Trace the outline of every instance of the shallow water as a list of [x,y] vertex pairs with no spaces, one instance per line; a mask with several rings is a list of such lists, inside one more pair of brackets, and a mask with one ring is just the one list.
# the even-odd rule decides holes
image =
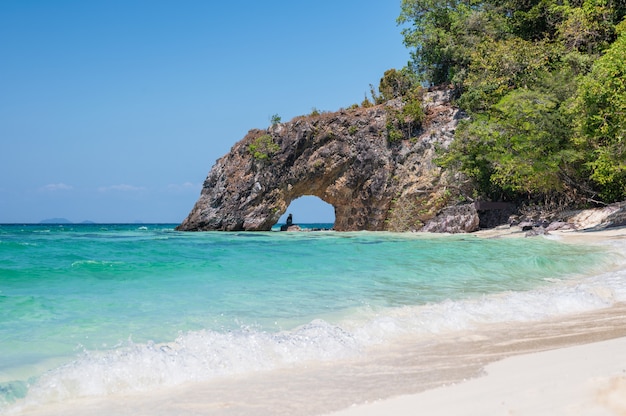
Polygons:
[[151,395],[153,391],[203,386],[230,385],[239,381],[266,383],[266,375],[295,382],[293,375],[318,366],[347,367],[346,375],[355,369],[349,363],[364,362],[377,350],[389,351],[406,340],[426,346],[458,332],[489,325],[514,322],[526,323],[609,306],[626,298],[623,259],[615,248],[564,244],[544,238],[483,240],[470,235],[449,236],[382,233],[345,233],[323,232],[297,233],[182,233],[173,231],[173,225],[100,225],[22,226],[0,226],[0,373],[1,409],[11,412],[26,405],[41,409],[53,409],[54,403],[75,400],[98,400],[133,394]]

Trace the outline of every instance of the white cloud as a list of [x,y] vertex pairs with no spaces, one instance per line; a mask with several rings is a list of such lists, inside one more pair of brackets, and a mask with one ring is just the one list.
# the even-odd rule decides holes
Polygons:
[[167,190],[171,191],[175,191],[177,192],[191,190],[195,191],[200,190],[201,186],[202,185],[195,184],[191,182],[184,182],[186,183],[178,184],[170,184],[167,186]]
[[66,191],[71,190],[74,188],[70,185],[68,185],[64,183],[58,183],[54,184],[48,184],[39,189],[45,191],[55,192],[56,191]]
[[139,187],[131,185],[125,184],[117,184],[119,185],[114,185],[103,187],[98,188],[99,191],[102,192],[118,191],[123,192],[137,192],[146,190],[146,188],[144,187]]

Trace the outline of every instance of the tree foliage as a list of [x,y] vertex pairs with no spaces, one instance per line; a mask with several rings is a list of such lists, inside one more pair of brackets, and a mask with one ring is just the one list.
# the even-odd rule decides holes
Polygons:
[[457,168],[475,181],[481,194],[494,198],[538,197],[557,194],[584,195],[594,201],[598,197],[607,202],[626,198],[626,143],[626,44],[623,19],[626,14],[626,1],[616,0],[403,0],[398,22],[403,25],[404,43],[413,51],[410,68],[423,84],[451,84],[457,89],[457,104],[470,116],[457,131],[456,140],[440,161],[445,166]]
[[[626,31],[611,46],[602,57],[597,60],[590,73],[583,78],[573,103],[572,111],[576,116],[575,120],[576,134],[575,143],[585,154],[585,166],[592,181],[598,185],[601,197],[608,200],[614,200],[626,197]],[[621,25],[626,26],[626,22]]]
[[466,122],[460,129],[458,137],[444,162],[450,165],[456,163],[465,171],[478,178],[489,196],[497,198],[499,193],[510,196],[517,194],[548,194],[554,191],[560,191],[563,185],[562,176],[566,173],[562,170],[566,164],[576,160],[577,154],[567,149],[568,131],[565,119],[554,96],[547,93],[522,88],[513,91],[506,95],[495,104],[490,112],[475,121]]
[[460,84],[465,76],[466,69],[470,62],[471,51],[477,46],[484,37],[500,38],[504,28],[500,27],[501,21],[491,14],[490,7],[485,8],[479,1],[441,0],[402,0],[401,14],[397,21],[401,24],[411,24],[403,30],[404,42],[406,46],[413,49],[412,53],[413,63],[412,68],[423,81],[433,85],[452,83]]
[[401,70],[391,69],[385,71],[384,75],[381,79],[379,85],[379,94],[374,98],[378,104],[392,99],[405,97],[410,93],[412,89],[419,85],[415,76],[412,72],[405,68]]

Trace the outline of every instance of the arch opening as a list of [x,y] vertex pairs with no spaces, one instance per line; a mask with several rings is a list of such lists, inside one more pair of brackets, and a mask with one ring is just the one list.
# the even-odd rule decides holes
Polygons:
[[292,216],[293,225],[298,225],[302,228],[333,228],[335,221],[335,210],[334,206],[324,201],[317,196],[306,195],[295,199],[290,203],[286,211],[279,219],[276,225],[279,227],[286,224],[290,213]]

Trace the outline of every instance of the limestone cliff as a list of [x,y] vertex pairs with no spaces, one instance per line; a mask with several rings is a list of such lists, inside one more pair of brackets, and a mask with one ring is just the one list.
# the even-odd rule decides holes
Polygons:
[[403,105],[397,100],[382,105],[299,117],[285,123],[278,123],[265,130],[252,130],[212,167],[204,183],[200,197],[178,230],[270,230],[293,200],[305,195],[315,195],[335,207],[335,229],[340,231],[361,230],[419,230],[456,195],[449,180],[433,162],[436,146],[445,148],[450,142],[461,114],[450,103],[450,91],[444,89],[425,92],[423,102],[426,118],[422,125],[403,139],[392,139],[389,133],[394,124],[393,111]]

